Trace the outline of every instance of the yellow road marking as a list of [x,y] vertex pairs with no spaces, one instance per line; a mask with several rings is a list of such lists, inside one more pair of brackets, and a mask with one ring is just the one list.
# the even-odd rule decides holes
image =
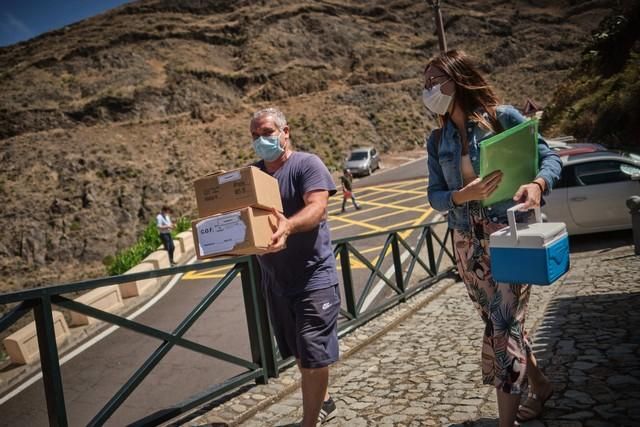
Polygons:
[[345,222],[351,225],[357,225],[362,227],[371,229],[377,231],[384,231],[385,229],[381,227],[366,223],[366,222],[351,220],[343,217],[331,215],[329,215],[329,218],[334,220],[337,221]]
[[[404,206],[397,203],[403,203],[405,202],[422,198],[426,200],[427,198],[426,193],[420,193],[422,194],[412,196],[412,197],[403,198],[399,201],[388,204],[388,206]],[[397,193],[393,194],[388,194],[384,196],[380,197],[376,199],[366,200],[366,202],[378,202],[385,199],[392,197],[397,197]],[[408,195],[416,193],[411,192],[403,192],[402,190],[401,194],[406,194]]]
[[[423,178],[414,180],[384,184],[356,189],[353,191],[356,191],[364,197],[368,197],[371,193],[376,194],[381,192],[410,193],[425,195],[426,191],[412,190],[398,190],[398,188],[409,186],[414,189],[414,185],[419,183],[425,186],[429,179]],[[332,207],[340,205],[342,201],[342,194],[339,190],[330,200],[328,206]]]
[[[414,184],[425,180],[427,178],[417,178],[417,179],[406,181],[402,181],[383,184],[376,185],[377,187],[388,188],[394,188],[401,187]],[[367,188],[369,187],[364,187]]]
[[416,194],[422,196],[426,196],[426,191],[410,190],[396,189],[394,188],[390,189],[386,189],[374,187],[369,187],[378,190],[381,192],[387,193],[404,194]]
[[[418,225],[426,216],[422,215],[421,219],[417,220],[413,219],[399,223],[394,224],[393,227],[389,227],[389,229],[401,227],[408,224],[414,225]],[[369,253],[371,252],[378,251],[384,246],[380,245],[375,247],[370,248],[360,251],[361,254]],[[404,240],[408,234],[406,234],[415,230],[408,230],[399,234]],[[426,213],[427,217],[430,212],[429,212]]]
[[[372,221],[382,219],[391,216],[397,215],[400,213],[397,211],[393,211],[388,213],[380,215],[376,217],[371,218],[367,218],[368,221]],[[331,226],[332,233],[333,231],[345,228],[351,226],[351,224],[344,224],[339,226]],[[394,224],[392,228],[400,226],[409,223],[414,220],[410,220],[402,223]],[[427,203],[419,205],[413,207],[428,207]],[[381,209],[383,207],[375,207],[366,211],[372,211],[377,209]],[[361,213],[358,210],[357,213]]]
[[390,204],[385,204],[373,202],[364,201],[360,203],[363,205],[369,205],[383,207],[392,207],[398,210],[402,211],[406,211],[417,212],[421,213],[425,210],[413,207],[405,207],[400,205]]
[[[433,209],[429,207],[424,214],[414,221],[412,225],[416,225],[420,224],[423,220],[427,218],[432,211],[433,213]],[[407,230],[403,232],[399,233],[399,235],[403,240],[407,238],[407,236],[415,230],[411,229],[412,230]],[[366,252],[372,252],[376,250],[379,250],[384,246],[382,245],[376,247],[367,249]],[[376,256],[373,260],[370,261],[372,265],[376,264],[380,256]],[[389,246],[385,252],[384,257],[393,249]],[[365,251],[360,252],[365,254]],[[406,222],[411,222],[410,220]],[[397,227],[401,225],[396,225]],[[395,228],[394,226],[390,228]]]
[[222,278],[231,267],[219,267],[211,270],[199,271],[191,271],[184,274],[183,277],[184,280],[195,280],[213,278]]

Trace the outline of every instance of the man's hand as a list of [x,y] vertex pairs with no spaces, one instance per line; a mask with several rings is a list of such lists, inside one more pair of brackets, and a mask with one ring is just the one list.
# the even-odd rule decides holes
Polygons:
[[541,193],[539,185],[535,183],[529,183],[523,185],[519,187],[513,198],[513,200],[519,203],[524,203],[522,210],[525,210],[540,206],[541,198]]
[[268,252],[271,253],[280,251],[286,248],[286,241],[288,237],[292,232],[292,228],[291,221],[285,217],[282,213],[278,212],[276,209],[272,209],[273,214],[276,216],[277,222],[276,230],[271,237],[271,241],[268,248]]

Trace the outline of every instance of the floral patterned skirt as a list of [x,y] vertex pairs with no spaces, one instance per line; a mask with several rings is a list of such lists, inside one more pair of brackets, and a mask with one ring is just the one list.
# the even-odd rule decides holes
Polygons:
[[495,282],[491,274],[489,252],[489,238],[490,234],[506,226],[472,215],[471,220],[471,231],[467,232],[454,229],[454,242],[457,267],[473,303],[485,324],[482,347],[481,361],[483,384],[493,384],[497,389],[510,394],[521,394],[527,383],[526,366],[527,355],[531,352],[531,344],[524,328],[527,307],[532,285],[518,285]]

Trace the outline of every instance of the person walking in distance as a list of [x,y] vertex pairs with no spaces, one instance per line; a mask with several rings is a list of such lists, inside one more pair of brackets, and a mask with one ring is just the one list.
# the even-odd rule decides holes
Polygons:
[[343,196],[343,200],[342,204],[341,213],[345,213],[346,204],[348,199],[352,199],[351,200],[356,210],[359,210],[360,208],[353,193],[353,188],[352,183],[353,177],[351,173],[348,169],[344,169],[343,174],[340,178],[342,187]]
[[[532,285],[517,285],[495,282],[491,273],[489,246],[489,234],[507,226],[507,209],[522,201],[526,208],[541,206],[543,194],[548,194],[554,183],[558,181],[562,165],[559,158],[539,136],[537,145],[539,172],[532,182],[521,185],[511,199],[484,208],[480,202],[494,193],[502,178],[502,171],[497,171],[483,178],[479,177],[480,154],[479,145],[482,140],[517,125],[526,119],[511,106],[501,105],[496,94],[467,55],[457,49],[438,54],[428,62],[424,72],[423,102],[430,111],[438,115],[441,127],[431,133],[427,142],[429,182],[427,190],[429,202],[434,209],[448,213],[448,227],[452,229],[457,269],[467,289],[469,296],[485,325],[482,347],[482,382],[496,387],[500,427],[512,427],[515,421],[527,421],[538,417],[553,390],[551,383],[538,367],[524,325]],[[520,395],[529,383],[529,398],[519,407]],[[520,222],[526,222],[529,212],[519,212]]]
[[335,417],[338,409],[328,393],[329,366],[338,360],[339,354],[337,330],[337,320],[340,308],[340,294],[338,288],[338,278],[327,218],[328,197],[336,193],[336,188],[328,169],[316,155],[293,150],[289,127],[283,113],[275,108],[266,108],[255,113],[250,123],[250,130],[254,149],[260,160],[254,165],[278,180],[284,213],[274,210],[277,220],[277,228],[272,237],[268,253],[258,257],[261,273],[261,280],[278,346],[283,358],[294,356],[301,374],[303,406],[302,426],[309,427],[321,424]]
[[158,229],[160,238],[163,244],[164,248],[168,253],[170,263],[171,267],[177,265],[174,261],[174,252],[175,248],[171,233],[172,229],[176,227],[172,222],[170,217],[171,209],[166,205],[162,207],[161,212],[157,215],[156,219],[157,229]]

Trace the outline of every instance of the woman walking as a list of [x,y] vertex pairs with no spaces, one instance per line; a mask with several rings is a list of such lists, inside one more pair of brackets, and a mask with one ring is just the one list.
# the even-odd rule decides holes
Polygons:
[[[523,421],[538,418],[552,391],[551,384],[538,367],[524,327],[525,318],[531,289],[531,285],[515,285],[495,282],[491,274],[489,254],[489,235],[507,225],[506,210],[523,201],[528,209],[541,205],[542,195],[547,195],[560,176],[561,162],[542,139],[538,140],[539,173],[532,182],[522,185],[510,200],[482,208],[480,201],[492,194],[500,183],[503,173],[497,171],[482,179],[478,177],[480,160],[479,144],[482,140],[520,123],[526,120],[513,107],[500,105],[498,97],[467,55],[460,51],[453,50],[441,54],[430,60],[425,69],[423,99],[425,106],[440,117],[441,128],[431,133],[427,143],[429,180],[428,196],[431,206],[439,211],[448,212],[448,225],[453,231],[457,269],[465,284],[470,298],[485,324],[481,356],[483,383],[496,387],[500,427],[512,427],[517,419]],[[529,398],[519,408],[520,396],[528,382],[529,386]],[[519,221],[527,219],[529,214],[525,212],[518,212]]]

